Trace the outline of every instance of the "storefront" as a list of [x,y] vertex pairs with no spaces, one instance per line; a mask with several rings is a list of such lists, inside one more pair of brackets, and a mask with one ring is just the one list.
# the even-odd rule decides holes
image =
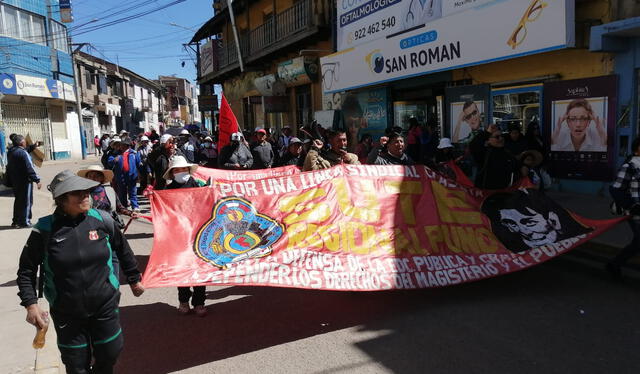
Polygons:
[[0,91],[3,95],[1,104],[3,125],[5,134],[17,133],[30,136],[32,140],[42,142],[46,159],[62,159],[81,156],[81,137],[79,117],[76,112],[75,103],[76,98],[73,86],[56,80],[17,74],[0,74]]

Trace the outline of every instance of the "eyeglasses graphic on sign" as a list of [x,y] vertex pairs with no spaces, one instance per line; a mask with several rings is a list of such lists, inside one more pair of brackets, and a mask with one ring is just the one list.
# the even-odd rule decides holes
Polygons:
[[541,0],[533,0],[525,12],[511,36],[508,39],[507,43],[513,50],[524,41],[527,35],[527,31],[526,24],[536,21],[540,16],[544,8],[549,5]]
[[334,82],[338,82],[339,77],[339,72],[340,62],[335,62],[333,63],[328,63],[322,64],[322,72],[323,70],[322,78],[324,89],[328,90],[332,88]]

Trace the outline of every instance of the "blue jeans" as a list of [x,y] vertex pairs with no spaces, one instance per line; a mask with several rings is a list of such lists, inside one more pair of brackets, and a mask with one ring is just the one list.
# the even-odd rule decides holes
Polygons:
[[139,208],[139,204],[137,198],[137,185],[135,181],[131,181],[126,184],[122,185],[118,185],[117,191],[118,197],[123,206],[128,207],[130,202],[132,209]]

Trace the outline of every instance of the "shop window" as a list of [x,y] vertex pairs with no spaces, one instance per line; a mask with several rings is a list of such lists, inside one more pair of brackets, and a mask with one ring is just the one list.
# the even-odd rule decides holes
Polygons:
[[541,99],[542,85],[537,85],[526,87],[517,87],[492,90],[493,99],[492,122],[498,125],[504,132],[516,125],[524,133],[530,123],[535,121],[541,124]]
[[397,101],[393,103],[394,111],[394,126],[400,127],[407,131],[409,126],[408,122],[410,118],[416,118],[420,124],[426,123],[427,117],[427,103],[424,101]]

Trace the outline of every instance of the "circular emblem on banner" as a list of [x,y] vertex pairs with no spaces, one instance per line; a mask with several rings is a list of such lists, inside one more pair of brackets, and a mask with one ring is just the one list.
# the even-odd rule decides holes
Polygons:
[[372,63],[372,70],[377,73],[381,73],[383,71],[384,65],[384,58],[381,53],[377,53],[372,56],[371,65]]
[[24,89],[25,84],[24,83],[23,81],[17,81],[17,84],[20,89]]
[[6,89],[10,89],[13,88],[14,84],[12,80],[8,78],[5,78],[3,81],[3,85]]

